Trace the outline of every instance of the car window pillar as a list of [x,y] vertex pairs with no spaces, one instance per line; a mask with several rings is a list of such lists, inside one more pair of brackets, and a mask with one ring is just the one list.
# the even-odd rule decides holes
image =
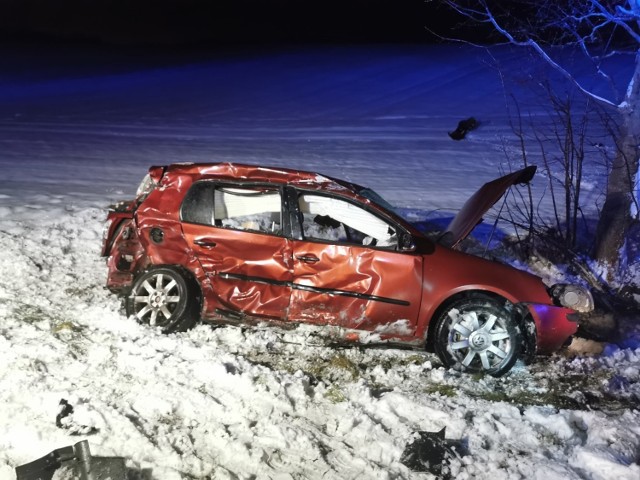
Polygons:
[[283,227],[286,235],[295,240],[303,240],[302,229],[300,218],[300,212],[298,202],[298,192],[294,189],[290,187],[285,187],[283,197]]

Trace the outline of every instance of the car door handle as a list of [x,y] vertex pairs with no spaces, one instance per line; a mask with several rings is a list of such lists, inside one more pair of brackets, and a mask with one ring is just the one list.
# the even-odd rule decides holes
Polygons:
[[304,254],[306,255],[302,255],[296,256],[297,259],[305,263],[310,263],[312,264],[317,262],[320,261],[319,258],[314,255],[310,254]]
[[197,239],[193,242],[197,245],[206,248],[212,248],[216,247],[217,243],[213,241],[208,239]]

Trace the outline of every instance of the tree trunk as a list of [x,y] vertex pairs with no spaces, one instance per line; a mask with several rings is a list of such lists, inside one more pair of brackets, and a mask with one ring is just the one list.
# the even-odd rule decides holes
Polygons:
[[640,52],[636,54],[635,70],[623,103],[618,107],[622,122],[620,134],[617,140],[617,153],[612,165],[608,180],[606,197],[597,227],[595,253],[595,258],[608,266],[608,280],[612,279],[615,272],[619,269],[621,257],[627,231],[631,221],[631,208],[633,200],[633,191],[640,158]]
[[626,132],[621,135],[620,140],[619,151],[614,159],[608,179],[606,199],[601,212],[596,235],[596,259],[607,264],[610,277],[619,267],[627,230],[631,220],[631,207],[633,199],[632,195],[635,177],[638,170],[638,166],[640,135],[631,133],[625,127]]

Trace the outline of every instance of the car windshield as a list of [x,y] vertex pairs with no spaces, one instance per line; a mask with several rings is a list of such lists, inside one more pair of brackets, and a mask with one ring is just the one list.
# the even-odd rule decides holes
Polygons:
[[389,211],[397,214],[398,213],[393,206],[376,192],[369,188],[364,188],[358,192],[358,193],[364,197],[372,201],[378,205]]

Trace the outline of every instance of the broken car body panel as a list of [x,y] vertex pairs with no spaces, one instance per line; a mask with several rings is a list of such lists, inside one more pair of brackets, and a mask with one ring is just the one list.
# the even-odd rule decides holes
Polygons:
[[292,321],[332,325],[370,331],[384,325],[404,320],[415,327],[418,317],[422,287],[422,256],[349,245],[334,245],[304,241],[294,241],[293,289],[288,319]]
[[[107,287],[126,296],[136,277],[154,267],[171,266],[180,268],[196,282],[201,294],[201,318],[214,321],[232,318],[314,323],[341,327],[348,331],[379,333],[380,340],[422,345],[432,332],[432,322],[452,300],[471,292],[484,292],[516,305],[513,315],[525,313],[535,326],[538,352],[547,353],[557,349],[578,327],[565,316],[573,311],[559,306],[538,277],[436,244],[418,231],[360,186],[311,172],[225,163],[209,164],[176,164],[165,167],[152,167],[139,195],[128,210],[111,212],[103,249],[109,268]],[[536,167],[529,167],[484,185],[468,202],[449,228],[456,244],[471,231],[484,212],[500,198],[511,184],[529,182]]]
[[[186,243],[200,263],[207,278],[206,289],[203,293],[208,304],[222,310],[269,318],[281,319],[286,317],[291,290],[290,284],[292,276],[290,268],[291,248],[290,241],[284,237],[267,235],[260,233],[232,230],[184,223],[183,227]],[[212,317],[211,306],[204,316]]]

